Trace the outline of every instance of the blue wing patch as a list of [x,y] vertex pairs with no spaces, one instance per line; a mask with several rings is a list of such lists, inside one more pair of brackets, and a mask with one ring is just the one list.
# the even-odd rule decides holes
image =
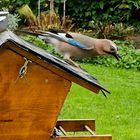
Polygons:
[[74,39],[68,39],[68,43],[74,46],[78,47],[82,49],[84,49],[89,48],[87,46]]

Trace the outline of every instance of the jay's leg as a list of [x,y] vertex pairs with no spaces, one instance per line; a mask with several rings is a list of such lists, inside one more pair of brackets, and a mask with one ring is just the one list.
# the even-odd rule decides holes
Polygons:
[[81,68],[79,64],[75,63],[70,57],[67,53],[65,56],[64,54],[64,59],[69,63],[74,66],[78,68]]

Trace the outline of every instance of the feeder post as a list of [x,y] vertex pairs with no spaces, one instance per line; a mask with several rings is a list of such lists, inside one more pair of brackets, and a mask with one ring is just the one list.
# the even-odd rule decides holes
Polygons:
[[65,19],[66,7],[66,0],[64,0],[63,9],[63,25],[65,25]]
[[39,27],[40,25],[40,0],[38,0],[38,17]]
[[52,25],[52,21],[53,15],[52,17],[54,10],[54,0],[49,0],[50,2],[50,26]]

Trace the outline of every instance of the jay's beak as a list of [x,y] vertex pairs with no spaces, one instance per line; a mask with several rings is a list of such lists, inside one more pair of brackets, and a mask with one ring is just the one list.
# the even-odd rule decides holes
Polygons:
[[121,58],[121,56],[117,53],[113,53],[112,55],[119,61]]
[[107,52],[107,51],[105,52],[113,56],[119,61],[121,58],[121,57],[118,53],[114,52]]

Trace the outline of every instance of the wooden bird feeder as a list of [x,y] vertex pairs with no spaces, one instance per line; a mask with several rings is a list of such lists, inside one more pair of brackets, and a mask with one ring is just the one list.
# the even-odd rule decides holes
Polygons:
[[[107,92],[108,92],[95,78],[83,70],[80,70],[61,60],[41,49],[23,40],[13,33],[7,30],[0,33],[0,99],[0,140],[110,140],[112,139],[111,135],[95,135],[95,120],[58,120],[58,117],[64,102],[69,91],[71,86],[71,83],[74,82],[96,93],[97,93],[101,90]],[[76,132],[79,131],[88,131],[90,135],[88,136],[69,136],[66,132]],[[57,135],[56,131],[60,131],[61,135]]]

